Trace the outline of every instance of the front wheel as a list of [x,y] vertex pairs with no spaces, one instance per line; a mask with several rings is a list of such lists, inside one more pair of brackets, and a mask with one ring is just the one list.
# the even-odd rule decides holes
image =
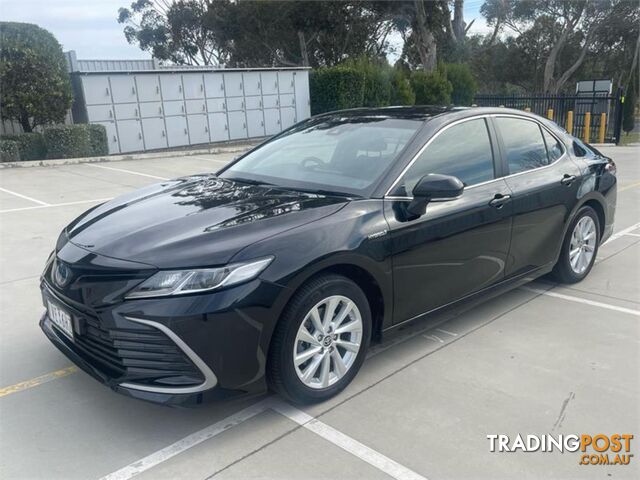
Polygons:
[[599,219],[596,212],[590,206],[585,206],[578,211],[568,230],[564,240],[560,257],[553,272],[555,278],[564,283],[576,283],[582,280],[587,276],[594,264],[600,242],[600,230]]
[[371,333],[371,313],[367,298],[360,288],[346,277],[331,274],[322,276],[308,282],[294,295],[276,329],[272,341],[267,369],[268,379],[271,387],[290,400],[300,403],[308,403],[325,400],[335,395],[345,388],[355,376],[364,360]]

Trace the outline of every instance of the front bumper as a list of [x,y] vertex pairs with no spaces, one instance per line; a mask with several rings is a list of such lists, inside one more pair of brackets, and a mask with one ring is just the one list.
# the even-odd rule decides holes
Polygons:
[[40,325],[45,334],[54,345],[80,368],[115,391],[136,398],[162,404],[188,406],[247,393],[261,393],[267,388],[264,376],[267,349],[276,318],[272,303],[282,288],[257,280],[212,294],[125,301],[111,307],[89,309],[67,298],[44,281],[41,286],[44,304],[50,299],[72,315],[74,329],[74,341],[61,332],[46,314],[40,319]]
[[122,394],[145,401],[173,406],[194,406],[211,400],[225,398],[232,396],[234,392],[230,392],[219,388],[213,388],[206,390],[188,393],[173,392],[169,389],[162,391],[151,391],[129,386],[125,383],[121,383],[116,379],[110,376],[97,366],[89,361],[78,352],[67,338],[54,326],[45,312],[40,321],[40,326],[44,333],[55,346],[76,365],[81,369],[116,392]]

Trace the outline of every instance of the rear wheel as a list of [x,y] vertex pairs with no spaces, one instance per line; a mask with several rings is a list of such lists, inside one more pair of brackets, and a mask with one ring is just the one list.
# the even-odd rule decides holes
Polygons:
[[600,242],[600,228],[598,215],[591,207],[585,206],[579,210],[568,230],[564,240],[560,257],[553,272],[555,278],[564,283],[576,283],[582,280],[587,276],[594,264]]
[[366,296],[354,282],[342,276],[330,274],[319,277],[307,283],[298,291],[290,302],[274,333],[270,350],[267,374],[271,387],[292,401],[306,403],[325,400],[337,394],[347,386],[357,373],[364,360],[371,333],[371,312]]

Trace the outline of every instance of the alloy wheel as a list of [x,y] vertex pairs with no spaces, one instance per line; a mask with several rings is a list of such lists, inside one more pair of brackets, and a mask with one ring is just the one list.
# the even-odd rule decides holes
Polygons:
[[355,303],[345,296],[334,295],[326,298],[319,302],[307,313],[298,330],[294,344],[293,353],[294,366],[299,379],[308,387],[315,389],[327,388],[341,379],[355,362],[361,347],[363,327],[362,318],[359,310]]
[[572,233],[570,245],[569,260],[571,268],[575,274],[582,275],[588,268],[591,262],[595,252],[597,237],[596,226],[594,220],[589,216],[584,216],[576,224]]

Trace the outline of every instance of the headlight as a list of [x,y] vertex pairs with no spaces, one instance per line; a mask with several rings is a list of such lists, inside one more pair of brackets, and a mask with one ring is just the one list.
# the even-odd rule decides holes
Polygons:
[[253,279],[263,271],[274,258],[269,257],[253,261],[230,264],[223,267],[191,270],[168,270],[158,272],[138,286],[126,295],[126,299],[178,295],[193,293],[212,290],[227,286],[233,285]]

